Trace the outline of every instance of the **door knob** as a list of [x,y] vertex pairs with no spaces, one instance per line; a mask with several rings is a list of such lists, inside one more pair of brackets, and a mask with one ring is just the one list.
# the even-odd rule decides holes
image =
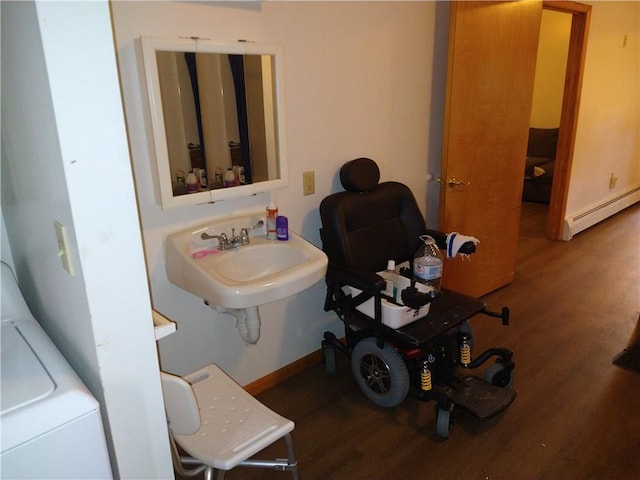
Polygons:
[[452,177],[447,181],[445,183],[445,179],[439,178],[437,180],[438,183],[443,184],[447,183],[450,187],[459,186],[469,186],[471,182],[459,180],[454,177]]

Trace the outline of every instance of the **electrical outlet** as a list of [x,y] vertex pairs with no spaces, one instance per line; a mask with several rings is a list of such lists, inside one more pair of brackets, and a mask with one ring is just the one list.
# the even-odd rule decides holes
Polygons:
[[315,171],[307,171],[303,173],[303,195],[310,195],[315,194]]
[[614,173],[611,173],[609,188],[610,190],[615,188],[618,179],[615,177]]

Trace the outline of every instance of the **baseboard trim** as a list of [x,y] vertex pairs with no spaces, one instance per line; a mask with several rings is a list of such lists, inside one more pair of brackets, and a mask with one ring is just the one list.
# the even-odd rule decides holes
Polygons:
[[640,186],[636,186],[623,193],[566,218],[563,230],[562,239],[569,240],[578,233],[598,223],[632,205],[640,201]]
[[279,369],[244,386],[245,390],[252,395],[256,395],[265,391],[273,387],[287,379],[292,377],[322,362],[322,350],[319,349]]

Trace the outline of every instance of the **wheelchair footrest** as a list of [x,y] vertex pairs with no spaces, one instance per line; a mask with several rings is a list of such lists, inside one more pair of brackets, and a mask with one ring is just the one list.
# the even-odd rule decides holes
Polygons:
[[474,376],[468,376],[457,379],[449,388],[448,394],[455,405],[465,409],[480,419],[486,419],[496,415],[504,410],[512,403],[516,396],[516,392],[511,389],[498,387],[487,383],[483,380]]

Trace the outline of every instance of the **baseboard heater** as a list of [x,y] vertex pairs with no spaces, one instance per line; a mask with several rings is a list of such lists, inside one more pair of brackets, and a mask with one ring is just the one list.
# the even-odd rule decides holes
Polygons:
[[578,233],[590,227],[632,205],[640,200],[640,184],[612,198],[572,216],[566,218],[563,230],[562,239],[569,240]]

